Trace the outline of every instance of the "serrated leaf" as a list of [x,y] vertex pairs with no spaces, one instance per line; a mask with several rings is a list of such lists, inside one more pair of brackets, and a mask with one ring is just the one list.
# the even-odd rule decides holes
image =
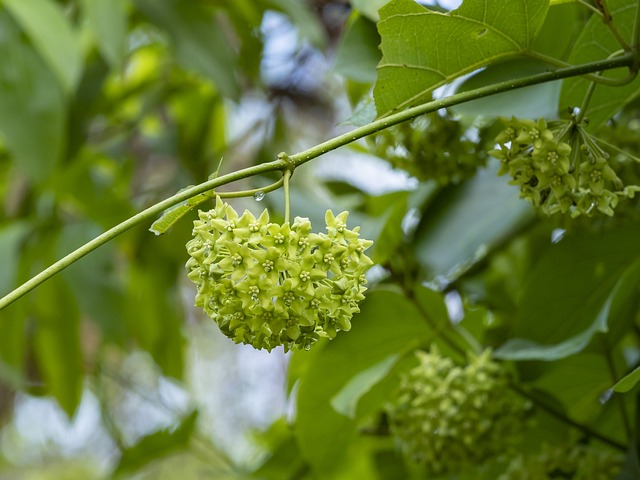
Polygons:
[[[622,49],[609,29],[598,15],[592,15],[579,36],[569,58],[569,62],[573,64],[581,64],[607,58],[608,55]],[[586,128],[591,131],[595,131],[600,127],[625,105],[640,95],[640,77],[629,84],[621,87],[610,87],[603,85],[596,86],[588,106],[586,115],[590,122]],[[609,0],[607,4],[616,27],[624,39],[631,39],[637,1],[633,0]],[[582,78],[570,78],[563,81],[559,104],[559,110],[564,111],[568,108],[581,106],[588,87],[591,82]],[[608,78],[621,79],[628,75],[628,70],[624,68],[607,71],[602,74]]]
[[463,75],[497,60],[522,53],[528,49],[544,21],[548,7],[548,0],[517,0],[506,2],[498,2],[490,0],[465,0],[460,8],[445,14],[429,11],[411,0],[394,0],[381,9],[378,28],[382,41],[381,46],[383,58],[378,68],[378,78],[374,91],[378,115],[382,117],[394,112],[429,100],[433,90]]
[[56,76],[65,93],[69,94],[75,89],[81,74],[83,63],[83,58],[80,41],[75,31],[61,10],[59,5],[51,0],[4,0],[4,4],[31,39],[37,50]]
[[212,198],[210,194],[199,194],[164,211],[161,217],[153,223],[149,230],[156,235],[161,235],[165,233],[186,214],[198,205]]

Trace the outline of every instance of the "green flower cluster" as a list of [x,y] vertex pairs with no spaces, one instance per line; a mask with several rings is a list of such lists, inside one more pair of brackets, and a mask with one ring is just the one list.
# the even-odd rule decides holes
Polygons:
[[603,448],[590,444],[578,444],[550,445],[546,444],[537,454],[520,455],[512,459],[504,473],[497,480],[551,480],[560,478],[578,480],[609,480],[617,477],[623,467],[624,457],[622,453]]
[[450,358],[441,355],[436,348],[432,348],[430,352],[417,351],[417,356],[420,363],[402,379],[397,400],[389,411],[390,427],[405,455],[427,468],[428,477],[455,473],[470,465],[476,465],[497,454],[506,451],[518,438],[518,433],[522,428],[522,420],[526,416],[529,405],[509,388],[509,375],[502,366],[491,359],[491,351],[487,350],[478,356],[471,356],[467,366],[456,366]]
[[461,123],[448,116],[432,113],[384,130],[371,137],[372,150],[375,155],[388,161],[396,168],[404,170],[421,181],[432,179],[442,185],[455,184],[474,175],[477,169],[486,163],[487,157],[485,149],[475,142],[465,138],[465,130]]
[[215,208],[207,212],[199,211],[199,219],[194,222],[193,239],[187,242],[189,278],[198,285],[195,305],[201,307],[217,323],[224,335],[239,343],[252,344],[255,348],[271,350],[281,344],[286,351],[292,348],[307,348],[321,337],[334,338],[338,330],[350,330],[352,315],[359,311],[358,302],[362,300],[366,282],[365,272],[373,263],[364,252],[373,242],[358,238],[359,226],[351,230],[346,227],[347,211],[335,217],[331,211],[326,212],[327,233],[313,233],[310,221],[305,218],[296,217],[292,225],[270,223],[267,210],[257,219],[247,210],[240,217],[235,210],[218,197]]
[[640,188],[636,186],[625,187],[609,163],[609,156],[598,144],[596,139],[586,132],[583,128],[568,121],[549,124],[543,119],[536,120],[502,119],[505,129],[495,138],[499,148],[489,153],[501,161],[500,175],[509,174],[512,178],[511,183],[520,186],[520,195],[546,214],[569,213],[573,218],[583,215],[591,216],[597,212],[612,216],[620,198],[632,198]]

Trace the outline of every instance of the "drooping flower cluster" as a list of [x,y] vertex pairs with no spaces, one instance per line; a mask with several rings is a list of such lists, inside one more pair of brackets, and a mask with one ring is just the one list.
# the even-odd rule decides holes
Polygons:
[[609,163],[609,155],[598,145],[597,141],[580,126],[567,121],[549,124],[543,119],[536,120],[502,119],[505,129],[495,138],[499,148],[489,153],[501,161],[500,175],[509,173],[512,178],[511,183],[520,186],[520,195],[546,214],[569,213],[573,218],[583,215],[591,216],[597,212],[612,216],[620,198],[633,197],[640,187],[634,186],[625,187]]
[[622,469],[624,462],[624,455],[620,452],[613,451],[604,447],[591,444],[577,444],[550,445],[546,443],[539,453],[516,456],[512,459],[503,474],[497,480],[551,480],[559,478],[570,478],[574,480],[608,480],[616,478]]
[[359,238],[359,226],[350,231],[346,225],[348,211],[335,216],[328,210],[326,214],[327,233],[313,233],[310,221],[306,218],[296,217],[293,223],[278,224],[269,222],[269,216],[266,210],[257,219],[247,210],[240,217],[231,206],[217,198],[216,207],[208,212],[199,211],[199,219],[194,222],[194,238],[187,243],[189,278],[198,286],[194,305],[201,307],[218,325],[223,334],[239,343],[251,344],[256,348],[270,350],[282,344],[286,351],[292,348],[307,348],[321,337],[334,338],[338,331],[351,329],[351,316],[359,311],[358,302],[362,301],[366,283],[365,272],[373,263],[364,252],[373,242]]
[[483,146],[465,137],[465,129],[462,124],[449,116],[443,116],[438,113],[432,113],[384,130],[371,137],[373,153],[389,162],[395,167],[406,171],[421,181],[432,179],[443,185],[454,184],[474,175],[477,169],[486,163],[487,155]]
[[440,354],[437,349],[432,348],[431,352],[417,351],[419,365],[410,370],[401,382],[397,401],[389,410],[390,427],[404,453],[413,460],[424,465],[429,477],[455,473],[467,466],[481,463],[512,445],[522,427],[522,421],[529,407],[526,402],[509,388],[509,376],[505,369],[491,358],[491,351],[487,350],[479,356],[471,356],[467,366],[457,366],[451,359]]

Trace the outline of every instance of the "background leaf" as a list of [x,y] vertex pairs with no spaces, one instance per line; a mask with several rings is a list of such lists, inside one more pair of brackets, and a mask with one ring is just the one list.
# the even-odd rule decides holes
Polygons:
[[363,304],[358,318],[354,320],[352,330],[349,335],[339,336],[316,355],[301,381],[298,394],[296,426],[296,435],[301,451],[317,472],[331,472],[337,468],[355,431],[356,422],[338,413],[331,407],[331,401],[353,377],[393,355],[408,351],[427,341],[430,336],[430,330],[417,309],[403,296],[396,292],[380,290],[370,292]]
[[5,66],[0,69],[0,130],[15,163],[35,181],[42,182],[50,177],[60,156],[63,147],[65,112],[65,106],[62,91],[57,80],[42,60],[26,43],[15,23],[4,11],[0,10],[0,55],[5,61]]
[[433,277],[440,275],[454,277],[460,274],[485,255],[499,242],[531,219],[531,208],[519,199],[517,190],[495,175],[493,168],[482,169],[473,179],[443,191],[429,204],[417,231],[413,245],[416,257],[428,270]]
[[[80,314],[75,300],[67,286],[59,280],[41,285],[36,293],[35,308],[37,315],[34,337],[35,350],[39,368],[45,383],[46,390],[54,397],[60,406],[69,417],[73,416],[81,400],[83,381],[83,357],[80,344]],[[57,308],[50,308],[53,304]]]
[[159,2],[148,0],[135,0],[136,7],[148,17],[153,23],[167,32],[171,37],[177,60],[185,68],[193,70],[213,81],[217,89],[226,96],[237,97],[239,89],[234,74],[235,58],[227,40],[224,36],[220,27],[216,25],[215,18],[212,11],[204,8],[195,3],[170,0]]
[[51,0],[4,0],[4,4],[29,36],[43,59],[54,73],[63,89],[67,95],[74,91],[80,78],[83,66],[81,44],[75,31],[70,23],[61,10],[59,5]]
[[331,406],[338,412],[350,418],[355,418],[356,410],[358,402],[363,395],[370,391],[372,387],[389,374],[390,370],[398,360],[398,354],[392,354],[371,367],[367,368],[356,375],[331,399]]
[[358,82],[367,83],[373,83],[376,79],[376,67],[380,60],[381,55],[378,46],[380,42],[380,37],[376,29],[376,24],[362,16],[356,16],[349,25],[339,44],[334,70],[345,77]]
[[127,24],[127,13],[125,0],[82,0],[83,10],[99,49],[101,53],[108,62],[112,68],[119,68],[122,64],[124,60],[126,48]]
[[135,471],[150,462],[150,460],[160,458],[178,450],[187,448],[195,428],[198,412],[194,411],[185,417],[175,429],[166,429],[144,436],[134,445],[124,450],[121,458],[115,472],[117,474]]

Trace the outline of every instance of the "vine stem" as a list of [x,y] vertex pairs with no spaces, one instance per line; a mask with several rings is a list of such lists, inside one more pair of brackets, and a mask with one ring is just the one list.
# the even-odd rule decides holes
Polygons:
[[286,169],[283,176],[284,184],[284,189],[285,211],[284,222],[289,224],[290,220],[290,189],[289,191],[290,183],[290,178],[292,173],[290,169]]
[[70,253],[0,299],[0,311],[45,281],[57,274],[89,253],[135,226],[144,222],[149,222],[166,209],[197,195],[214,189],[220,186],[256,175],[277,171],[286,172],[326,153],[371,134],[430,112],[489,96],[542,83],[617,68],[634,66],[635,56],[632,51],[621,56],[519,78],[456,94],[446,98],[433,101],[392,114],[324,142],[294,155],[253,166],[224,175],[184,190],[148,208],[117,225]]
[[575,76],[579,76],[600,71],[632,66],[633,60],[633,54],[629,52],[617,57],[560,69],[511,80],[480,88],[456,94],[449,97],[422,104],[382,118],[357,129],[338,136],[306,150],[290,156],[289,159],[299,166],[317,157],[344,145],[389,127],[412,119],[421,115],[478,99],[512,90],[547,82]]
[[587,436],[594,438],[606,444],[623,452],[627,450],[627,446],[616,440],[608,437],[572,419],[565,414],[557,410],[543,401],[534,394],[513,383],[510,383],[510,387],[524,398],[528,399],[534,403],[537,407],[582,432]]
[[632,66],[632,70],[637,72],[640,67],[640,0],[636,1],[636,14],[634,20],[632,31],[631,46],[632,53],[634,54],[634,61]]
[[591,82],[588,87],[586,92],[582,103],[579,108],[579,111],[573,122],[574,126],[580,124],[584,118],[589,103],[595,90],[596,84],[597,83]]

